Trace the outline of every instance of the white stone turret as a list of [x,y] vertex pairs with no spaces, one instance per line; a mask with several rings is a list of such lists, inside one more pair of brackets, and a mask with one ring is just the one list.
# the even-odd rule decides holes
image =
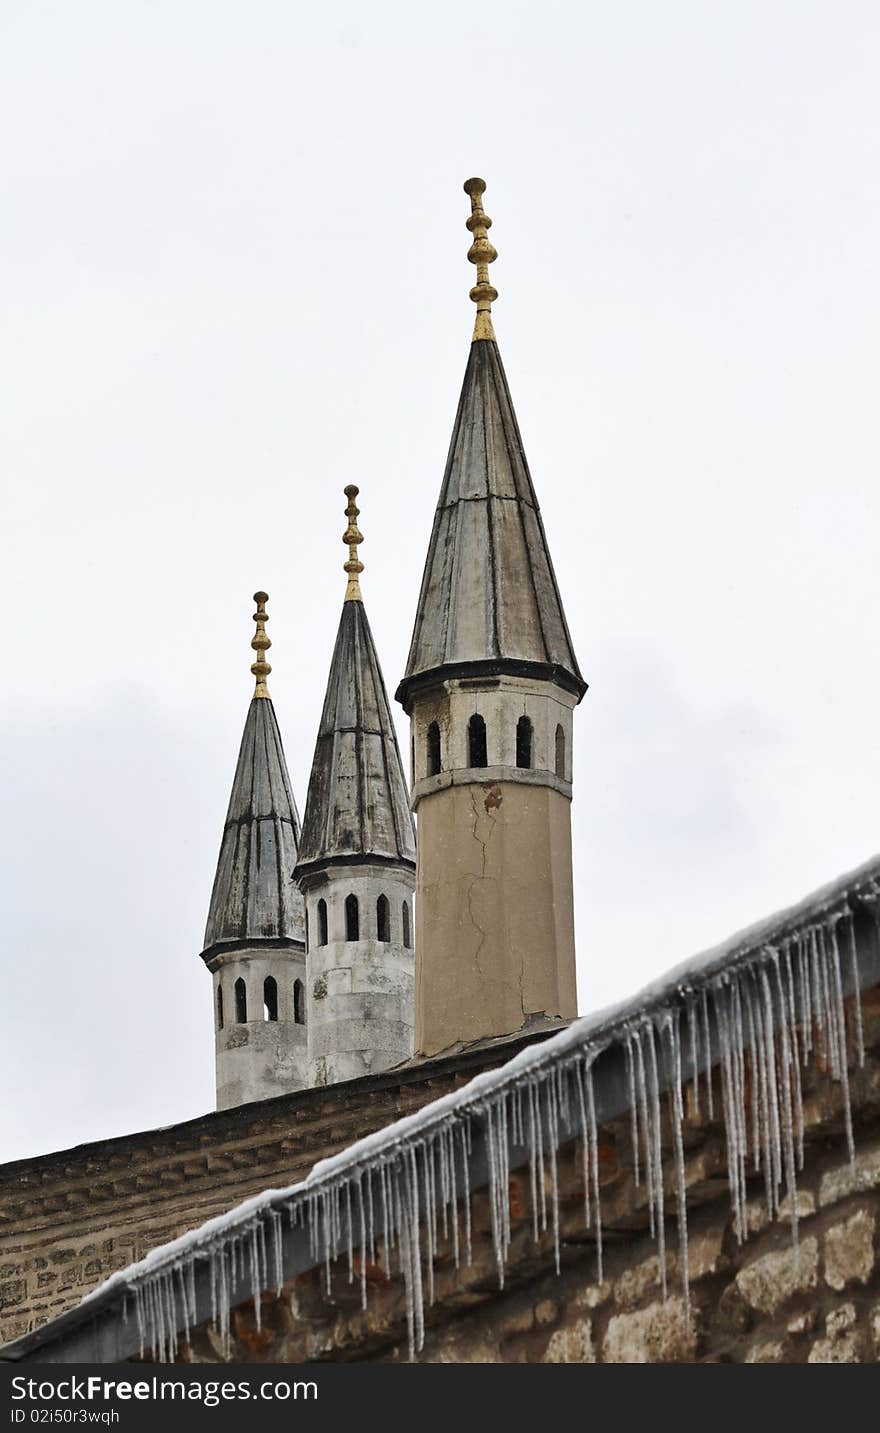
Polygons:
[[267,594],[257,593],[254,675],[257,683],[247,716],[226,819],[201,956],[213,976],[217,1106],[222,1109],[304,1088],[308,1082],[304,902],[292,878],[298,854],[300,824],[275,713],[265,680],[271,669],[264,656],[270,642],[265,632]]
[[349,526],[344,539],[350,546],[349,581],[333,655],[309,785],[296,877],[306,903],[309,1071],[311,1084],[324,1085],[380,1071],[409,1058],[413,1050],[415,838],[406,785],[385,686],[357,580],[362,566],[356,555],[361,536],[355,525],[357,487],[348,486]]

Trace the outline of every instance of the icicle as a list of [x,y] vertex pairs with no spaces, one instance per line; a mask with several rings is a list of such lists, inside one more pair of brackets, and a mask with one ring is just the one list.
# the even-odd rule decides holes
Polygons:
[[688,1029],[694,1112],[695,1119],[700,1119],[699,1074],[699,1021],[695,1014],[695,999],[689,994],[686,1000],[686,1016]]
[[704,1051],[706,1088],[707,1092],[708,1114],[711,1121],[714,1117],[714,1106],[712,1080],[712,1052],[709,1016],[708,988],[704,986],[701,999],[704,1033]]
[[586,1063],[579,1061],[575,1067],[577,1101],[580,1119],[580,1134],[582,1149],[582,1170],[584,1189],[584,1210],[585,1228],[589,1229],[591,1222],[590,1187],[590,1137],[583,1080]]
[[783,953],[788,993],[788,1017],[791,1029],[790,1043],[791,1076],[793,1088],[792,1098],[794,1104],[797,1144],[797,1167],[802,1169],[804,1160],[804,1126],[800,1060],[798,1050],[798,1037],[795,987],[791,966],[790,941],[784,945]]
[[649,1120],[646,1075],[641,1033],[641,1028],[635,1034],[635,1046],[637,1060],[640,1112],[644,1146],[644,1158],[648,1201],[650,1234],[653,1238],[656,1233],[653,1148],[651,1142],[651,1125]]
[[794,1121],[791,1067],[797,1068],[797,1056],[792,1057],[791,1039],[794,1032],[789,1030],[789,1017],[790,1005],[783,982],[778,954],[774,954],[772,968],[775,977],[780,1014],[779,1022],[781,1046],[782,1086],[783,1108],[782,1112],[783,1158],[785,1172],[786,1192],[789,1205],[793,1242],[797,1245],[798,1233],[797,1197],[793,1127]]
[[551,1172],[551,1204],[555,1267],[558,1275],[560,1269],[559,1204],[557,1150],[559,1141],[558,1112],[555,1090],[552,1081],[546,1085],[547,1094],[550,1168]]
[[655,1028],[653,1022],[648,1022],[645,1028],[647,1037],[649,1060],[648,1059],[652,1117],[652,1136],[654,1171],[654,1189],[656,1204],[656,1221],[662,1297],[666,1299],[667,1291],[664,1196],[664,1178],[662,1156],[662,1119]]
[[847,921],[853,988],[853,1006],[855,1014],[856,1046],[859,1068],[863,1067],[865,1062],[865,1055],[863,1021],[861,1002],[860,980],[855,933],[854,914],[847,908],[845,912]]
[[599,1185],[598,1138],[593,1082],[592,1063],[585,1067],[587,1106],[593,1179],[593,1196],[595,1211],[595,1222],[597,1257],[597,1272],[599,1283],[603,1278],[603,1237]]
[[682,1092],[682,1074],[680,1040],[679,1015],[676,1009],[667,1016],[666,1025],[670,1043],[673,1107],[673,1130],[676,1171],[676,1186],[679,1241],[679,1257],[681,1270],[686,1320],[690,1322],[690,1301],[686,1188],[682,1127],[684,1114]]
[[630,1033],[626,1033],[623,1042],[626,1063],[629,1094],[631,1122],[631,1139],[633,1163],[634,1186],[639,1187],[640,1181],[638,1139],[638,1122],[635,1080],[634,1061],[632,1049],[632,1037]]
[[845,1016],[839,949],[835,922],[831,925],[829,935],[829,960],[831,971],[837,1040],[837,1060],[844,1104],[845,1131],[850,1162],[854,1161],[855,1155],[848,1069],[848,1059]]

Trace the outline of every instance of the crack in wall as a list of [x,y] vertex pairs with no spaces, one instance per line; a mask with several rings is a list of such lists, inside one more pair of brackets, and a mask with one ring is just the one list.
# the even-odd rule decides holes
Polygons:
[[481,817],[477,804],[476,793],[472,788],[470,794],[474,818],[472,832],[473,837],[481,848],[481,872],[471,880],[467,893],[468,914],[472,924],[479,934],[480,939],[474,955],[474,962],[480,977],[484,979],[484,974],[480,961],[480,957],[488,935],[487,931],[481,927],[475,917],[473,907],[473,893],[479,882],[495,879],[487,875],[486,869],[487,861],[487,848],[495,829],[497,819],[494,813],[500,805],[500,800],[491,804],[488,797],[484,802],[484,811],[491,824],[485,841],[478,835],[478,827]]

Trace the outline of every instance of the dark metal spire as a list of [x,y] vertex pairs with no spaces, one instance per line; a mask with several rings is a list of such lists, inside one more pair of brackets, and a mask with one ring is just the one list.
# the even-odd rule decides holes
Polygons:
[[[339,624],[312,767],[299,852],[298,875],[306,866],[327,861],[352,861],[372,859],[415,865],[415,834],[404,773],[381,668],[360,591],[351,592],[358,575],[346,565],[350,581]],[[349,503],[350,529],[362,540],[354,525],[356,488],[345,488]]]
[[581,698],[586,689],[571,642],[540,513],[497,344],[486,337],[472,342],[428,551],[406,671],[396,695],[407,709],[413,690],[447,676],[506,672],[552,679]]
[[304,901],[292,879],[298,852],[300,824],[274,708],[264,681],[270,669],[264,654],[270,643],[265,634],[265,593],[257,593],[257,634],[252,643],[258,656],[251,669],[258,683],[248,711],[226,817],[204,940],[204,955],[218,946],[252,945],[264,940],[305,943]]

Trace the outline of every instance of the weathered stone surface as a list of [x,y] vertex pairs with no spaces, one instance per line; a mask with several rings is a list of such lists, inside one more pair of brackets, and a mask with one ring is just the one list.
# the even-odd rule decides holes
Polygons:
[[[762,1232],[774,1222],[769,1212],[765,1198],[761,1197],[748,1201],[746,1208],[747,1226],[750,1237]],[[813,1214],[816,1209],[816,1200],[814,1195],[806,1190],[797,1190],[794,1208],[799,1221]],[[778,1218],[779,1222],[791,1225],[791,1203],[787,1195],[780,1203]]]
[[27,1288],[25,1280],[10,1280],[0,1285],[0,1309],[10,1308],[21,1303],[25,1296]]
[[812,1310],[806,1310],[797,1315],[793,1316],[788,1322],[786,1326],[787,1332],[793,1335],[798,1335],[810,1332],[815,1328],[816,1319]]
[[851,1332],[841,1337],[820,1339],[815,1342],[808,1355],[808,1363],[858,1363],[862,1361],[861,1341],[857,1332]]
[[818,1256],[817,1238],[811,1237],[801,1241],[797,1247],[771,1251],[741,1269],[736,1277],[736,1285],[749,1305],[760,1312],[773,1313],[795,1294],[815,1288],[817,1284]]
[[826,1232],[824,1243],[825,1279],[829,1286],[838,1291],[853,1283],[867,1283],[873,1271],[875,1259],[874,1251],[875,1219],[873,1212],[864,1209],[858,1211],[850,1218],[835,1225]]
[[612,1286],[608,1280],[604,1282],[590,1285],[579,1290],[573,1298],[572,1305],[577,1310],[596,1309],[606,1302],[610,1298]]
[[660,1287],[660,1264],[657,1256],[653,1256],[640,1262],[623,1273],[615,1285],[614,1294],[615,1303],[624,1310],[638,1307],[648,1297],[654,1295]]
[[610,1319],[603,1343],[603,1361],[613,1363],[645,1363],[690,1361],[695,1357],[697,1342],[695,1323],[688,1320],[683,1299],[675,1297],[664,1302],[658,1302],[636,1312],[616,1314]]
[[835,1337],[851,1329],[856,1323],[856,1313],[855,1304],[847,1303],[832,1311],[826,1316],[826,1333],[830,1336]]
[[[624,1272],[614,1286],[614,1301],[623,1309],[634,1309],[647,1298],[656,1296],[662,1287],[660,1259],[657,1255],[652,1255]],[[717,1227],[695,1232],[688,1240],[688,1271],[691,1284],[723,1267],[724,1261],[722,1250],[725,1228],[720,1223]],[[681,1283],[681,1263],[678,1251],[668,1249],[666,1255],[666,1271],[667,1289]]]
[[499,1363],[503,1361],[497,1346],[491,1341],[477,1338],[464,1341],[458,1341],[446,1347],[439,1348],[430,1358],[422,1360],[428,1362],[458,1364],[480,1364]]
[[541,1299],[535,1307],[534,1314],[536,1323],[541,1326],[546,1326],[553,1322],[558,1316],[558,1305],[553,1301],[549,1299]]
[[535,1316],[533,1309],[528,1305],[507,1315],[502,1325],[501,1330],[503,1335],[509,1337],[519,1334],[527,1333],[534,1326]]
[[819,1201],[821,1207],[825,1207],[853,1194],[880,1187],[880,1143],[871,1147],[857,1149],[854,1161],[845,1163],[824,1174],[820,1182]]
[[780,1363],[785,1361],[785,1346],[781,1340],[759,1342],[751,1348],[746,1356],[746,1363]]
[[591,1319],[586,1318],[571,1326],[558,1329],[551,1335],[542,1361],[548,1363],[595,1363],[596,1359],[592,1339]]
[[717,1315],[720,1328],[724,1331],[735,1334],[746,1332],[754,1324],[754,1313],[735,1282],[727,1286],[722,1292],[717,1304]]

